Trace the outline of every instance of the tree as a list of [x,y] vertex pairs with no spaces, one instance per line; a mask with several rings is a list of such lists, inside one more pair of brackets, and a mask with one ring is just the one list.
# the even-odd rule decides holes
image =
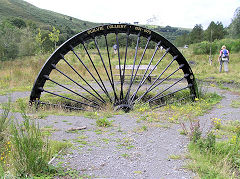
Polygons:
[[190,39],[190,43],[198,43],[202,41],[203,41],[204,37],[204,33],[203,28],[201,24],[196,24],[192,31],[191,31],[189,35]]
[[27,27],[26,23],[23,19],[19,18],[12,18],[10,21],[12,25],[13,25],[20,29],[20,28],[24,28]]
[[183,47],[185,45],[189,44],[189,34],[185,33],[183,35],[176,37],[175,44],[175,45],[179,47]]
[[42,37],[42,33],[40,28],[38,28],[38,34],[36,35],[35,40],[38,46],[38,52],[42,53],[43,51],[43,44],[46,39],[46,37],[44,38]]
[[58,30],[53,26],[52,32],[49,33],[49,38],[54,44],[56,50],[56,44],[59,40],[59,37],[60,31]]
[[231,23],[229,27],[230,36],[233,38],[240,38],[240,7],[238,7],[235,11],[234,16]]
[[223,26],[222,22],[217,22],[216,24],[213,20],[209,25],[207,29],[204,32],[204,39],[208,41],[212,41],[211,42],[215,40],[219,40],[224,38],[226,34],[226,32]]
[[16,58],[18,56],[19,50],[18,43],[19,45],[21,35],[19,29],[18,29],[8,20],[4,20],[0,25],[0,60],[7,60]]

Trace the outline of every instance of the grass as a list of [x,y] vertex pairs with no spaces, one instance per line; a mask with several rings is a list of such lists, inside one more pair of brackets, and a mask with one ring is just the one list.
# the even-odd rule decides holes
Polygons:
[[161,109],[168,113],[166,117],[167,117],[169,122],[176,123],[192,120],[193,120],[198,116],[200,116],[204,114],[208,111],[216,104],[221,101],[222,97],[215,93],[207,93],[200,96],[202,97],[196,100],[198,101],[192,102],[188,101],[190,102],[181,103],[181,102],[166,106]]
[[[238,178],[240,173],[240,159],[239,155],[240,143],[240,124],[235,122],[230,122],[232,123],[223,124],[217,129],[216,128],[209,132],[207,136],[203,137],[199,127],[194,129],[191,141],[188,147],[189,151],[189,157],[192,161],[188,164],[188,168],[199,174],[198,175],[202,178]],[[222,140],[216,140],[216,130],[222,130],[224,131],[225,138],[224,136]]]
[[10,123],[9,115],[10,109],[10,102],[9,102],[5,104],[2,104],[3,111],[0,117],[0,177],[4,177],[4,172],[6,169],[6,164],[8,163],[9,159],[10,152],[11,148],[11,144],[9,140],[9,131],[8,127]]
[[170,154],[169,159],[178,160],[179,160],[183,157],[180,155],[171,155]]
[[236,100],[233,100],[230,105],[232,106],[230,107],[236,108],[240,108],[240,99]]
[[238,68],[240,64],[239,59],[238,61],[239,53],[231,53],[230,58],[229,69],[229,73],[219,73],[218,69],[219,67],[218,58],[218,54],[214,54],[213,57],[213,62],[211,66],[209,63],[209,55],[194,55],[191,53],[191,49],[185,49],[185,53],[184,51],[183,54],[188,61],[194,61],[196,64],[191,67],[196,78],[205,81],[209,81],[221,83],[225,82],[228,83],[235,83],[239,84],[240,82],[240,74]]
[[[71,146],[70,144],[47,140],[47,136],[54,132],[54,129],[47,127],[40,129],[36,123],[30,122],[29,118],[24,111],[27,109],[28,98],[18,100],[14,105],[12,105],[12,111],[21,113],[26,122],[17,124],[11,127],[11,131],[6,127],[9,122],[7,117],[8,111],[2,107],[6,113],[2,115],[0,126],[0,137],[11,132],[16,137],[11,139],[11,151],[5,162],[10,162],[15,171],[19,175],[26,175],[30,176],[42,174],[38,172],[46,173],[50,171],[46,162],[63,148]],[[189,164],[189,168],[198,173],[203,178],[233,178],[238,176],[238,156],[236,152],[238,145],[239,136],[236,132],[237,123],[223,123],[217,119],[213,119],[214,126],[212,135],[205,138],[200,135],[194,138],[189,146],[189,157],[193,162]],[[140,125],[139,131],[143,132],[150,129],[150,123],[156,123],[156,126],[163,127],[159,122],[165,121],[178,124],[189,120],[193,120],[198,116],[203,115],[222,99],[215,93],[204,93],[200,91],[200,96],[195,102],[187,101],[174,103],[163,108],[152,111],[149,105],[135,105],[133,110],[130,115],[139,115],[137,122],[145,122]],[[0,94],[5,94],[9,92],[18,91],[30,90],[36,76],[44,62],[42,59],[47,59],[46,55],[41,57],[28,57],[12,62],[1,62],[0,73],[1,71],[0,82]],[[216,85],[228,90],[223,83],[226,82],[233,82],[240,83],[239,73],[237,68],[240,64],[237,58],[240,54],[231,54],[231,63],[229,64],[230,72],[219,74],[217,62],[210,66],[207,59],[202,55],[193,56],[189,53],[186,58],[198,62],[192,68],[195,75],[198,79],[211,81],[212,80],[217,81]],[[123,113],[114,111],[108,105],[105,111],[91,111],[85,112],[73,111],[67,112],[61,109],[52,108],[48,110],[44,108],[40,109],[34,114],[36,118],[44,118],[50,114],[59,115],[68,115],[83,116],[89,118],[96,119],[96,125],[99,127],[109,127],[113,125],[108,119],[114,115]],[[119,143],[119,147],[134,148],[132,139],[122,139]],[[1,147],[8,151],[9,139],[5,138],[1,143]],[[75,141],[83,145],[87,145],[85,136],[81,136]],[[63,77],[59,77],[57,73],[53,73],[52,77],[64,83],[68,83]],[[0,172],[0,176],[5,174],[6,169],[6,165],[1,163]],[[239,100],[234,100],[231,104],[232,107],[239,108]],[[101,128],[95,131],[98,135],[104,132]],[[176,160],[178,156],[173,155],[169,157]],[[224,137],[228,139],[220,142],[216,139],[223,139]],[[14,158],[22,162],[17,167],[17,162]],[[45,87],[56,87],[49,83]],[[34,160],[35,154],[38,154],[38,160]],[[113,58],[113,63],[117,63],[117,58]],[[44,96],[47,100],[52,99],[48,96]],[[103,139],[103,142],[108,143],[108,139]],[[33,148],[27,147],[26,143],[34,147]],[[129,157],[127,153],[122,157]],[[71,63],[76,65],[77,61]],[[184,130],[180,132],[186,134]],[[39,150],[36,153],[30,151],[34,151]],[[66,68],[63,64],[62,69]],[[69,74],[74,75],[68,70]],[[146,58],[143,63],[147,62]],[[101,63],[96,66],[100,67]],[[121,132],[120,126],[118,131]],[[42,166],[42,169],[37,168]],[[32,163],[31,167],[29,163]]]
[[110,121],[105,117],[103,118],[97,119],[96,121],[96,125],[99,127],[108,127],[112,126],[112,121]]
[[50,157],[49,155],[50,151],[49,144],[45,139],[40,129],[37,124],[33,121],[31,121],[26,117],[24,117],[23,125],[16,122],[16,123],[11,126],[11,134],[12,132],[11,143],[12,147],[11,151],[12,161],[14,169],[14,173],[16,173],[16,176],[29,176],[38,175],[41,173],[45,173],[48,169],[48,161]]
[[[15,91],[22,91],[31,90],[33,84],[38,73],[46,60],[42,59],[48,59],[49,53],[41,56],[28,57],[20,58],[14,61],[9,61],[1,62],[0,67],[1,76],[0,77],[0,93],[4,94]],[[229,73],[218,73],[218,64],[217,60],[216,60],[211,67],[208,62],[208,55],[192,55],[191,52],[183,52],[187,60],[195,61],[196,63],[192,68],[194,74],[197,79],[211,81],[216,81],[220,84],[223,82],[228,82],[232,83],[234,82],[240,84],[240,75],[237,68],[240,64],[238,59],[239,53],[235,53],[231,54],[231,61],[229,65],[229,69],[230,69]],[[52,76],[53,79],[58,79],[58,81],[66,84],[66,79],[61,76],[57,73],[53,73]],[[68,74],[71,76],[74,76],[74,73],[63,64],[59,63],[63,66],[60,68],[66,69]],[[118,58],[114,57],[112,60],[113,64],[117,63]],[[71,61],[73,65],[79,64],[77,60],[75,61]],[[163,66],[167,65],[167,60],[162,62]],[[106,72],[102,69],[99,69],[101,74],[103,74]],[[52,86],[52,83],[47,83],[46,86]],[[160,67],[155,71],[157,72],[162,70]],[[217,54],[213,56],[214,59],[217,59]],[[146,52],[150,54],[153,52],[151,50]],[[95,65],[99,68],[101,63]],[[85,76],[89,76],[85,71],[84,74]],[[73,59],[73,56],[69,56],[69,59]],[[144,64],[147,59],[144,59],[143,62]],[[132,53],[130,48],[130,53]],[[92,57],[97,59],[97,57]],[[174,65],[174,67],[178,64]]]
[[[44,133],[37,123],[29,117],[26,113],[26,106],[22,105],[20,107],[23,120],[22,122],[17,121],[12,121],[10,126],[8,116],[10,109],[10,103],[3,105],[3,111],[1,115],[0,122],[1,126],[1,138],[0,145],[1,149],[0,156],[0,176],[3,177],[34,177],[47,175],[48,176],[56,174],[57,170],[48,163],[52,157],[60,151],[67,147],[71,146],[71,144],[67,142],[64,142],[49,140]],[[52,129],[51,126],[47,126],[46,129]]]

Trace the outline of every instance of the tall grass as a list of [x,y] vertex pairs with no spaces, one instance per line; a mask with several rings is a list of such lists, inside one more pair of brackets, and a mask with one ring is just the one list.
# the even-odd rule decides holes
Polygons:
[[[50,54],[46,54],[38,57],[34,56],[32,57],[18,58],[17,60],[13,61],[0,62],[0,70],[1,74],[0,79],[0,92],[5,93],[12,91],[23,91],[30,90],[37,76],[43,65],[48,58]],[[93,80],[87,71],[80,63],[78,59],[73,54],[69,53],[65,57],[71,65],[87,79]],[[89,52],[94,63],[100,75],[103,80],[108,80],[107,76],[100,58],[95,49],[91,49]],[[79,81],[79,77],[65,62],[61,61],[57,65],[58,68],[66,74],[67,74],[81,84],[84,81]],[[90,62],[86,52],[78,48],[77,52],[81,57],[81,58],[93,74],[93,75],[97,77],[97,75],[93,67]],[[54,70],[53,70],[50,76],[51,78],[65,84],[71,83],[68,79]],[[153,73],[158,73],[164,69],[172,58],[171,55],[167,55],[158,67]],[[118,65],[118,56],[111,53],[111,62],[113,71],[113,75],[119,73],[119,70],[115,69],[115,65]],[[153,54],[154,50],[152,49],[148,49],[142,61],[142,64],[148,64]],[[129,49],[128,52],[127,64],[132,64],[134,59],[134,49]],[[107,53],[106,49],[101,49],[103,58],[109,72],[109,65]],[[153,64],[157,62],[160,58],[163,55],[164,51],[158,51],[154,59]],[[178,65],[176,61],[169,69],[169,73],[176,69]],[[125,53],[125,49],[120,49],[120,55],[123,63]],[[143,51],[142,49],[138,51],[136,64],[140,59]],[[47,82],[46,85],[53,85],[50,81],[50,83]]]
[[22,111],[23,123],[21,124],[16,121],[16,122],[11,125],[11,146],[12,144],[11,153],[11,161],[13,166],[14,172],[17,176],[25,177],[28,176],[40,175],[48,170],[48,161],[50,157],[49,155],[50,153],[49,143],[42,133],[40,129],[38,124],[34,121],[29,119],[30,118],[26,115],[24,107],[22,105]]
[[10,102],[2,105],[2,112],[0,118],[0,178],[25,178],[50,176],[57,175],[58,170],[54,167],[49,164],[51,158],[64,149],[71,146],[72,144],[68,142],[65,142],[49,140],[48,138],[39,126],[39,124],[28,116],[26,112],[27,105],[23,100],[19,100],[18,104],[22,119],[17,121],[13,121],[13,118],[9,118],[9,113],[12,109],[11,110]]
[[188,168],[192,169],[193,171],[198,173],[201,178],[239,178],[240,172],[240,158],[239,154],[240,146],[240,128],[239,124],[236,126],[231,126],[231,128],[233,133],[231,137],[230,136],[228,140],[216,141],[216,135],[213,131],[208,133],[207,137],[202,137],[199,129],[194,132],[193,137],[190,143],[188,148],[190,152],[189,157],[193,160],[189,163]]
[[10,110],[10,102],[6,103],[1,105],[3,106],[1,106],[3,111],[2,112],[2,113],[0,117],[0,146],[3,140],[4,141],[7,134],[7,129],[9,125],[10,121],[10,119],[8,118]]
[[230,60],[228,65],[229,67],[229,72],[227,73],[221,72],[223,73],[219,73],[219,65],[218,58],[219,54],[216,54],[212,55],[212,65],[210,65],[209,60],[209,54],[207,55],[194,55],[191,50],[192,49],[184,49],[183,54],[187,60],[188,61],[192,61],[196,64],[191,65],[192,70],[196,78],[205,81],[219,82],[236,83],[240,84],[240,75],[239,71],[240,61],[239,59],[240,53],[231,53],[230,51]]
[[0,92],[5,93],[10,92],[14,90],[19,91],[23,91],[30,90],[33,84],[35,79],[41,68],[48,56],[48,54],[37,57],[30,57],[20,58],[16,60],[12,61],[1,61],[0,64],[0,74],[1,72],[0,81]]
[[6,169],[6,165],[5,165],[9,159],[10,144],[8,140],[8,127],[10,123],[9,113],[10,111],[10,102],[9,102],[5,104],[2,104],[2,113],[0,117],[0,178],[4,177],[4,170]]

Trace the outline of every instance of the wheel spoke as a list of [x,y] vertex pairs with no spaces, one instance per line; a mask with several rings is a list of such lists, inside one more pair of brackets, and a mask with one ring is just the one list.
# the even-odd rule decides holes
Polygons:
[[52,64],[52,67],[61,74],[67,78],[81,88],[90,94],[103,103],[105,103],[104,99],[101,97],[99,93],[96,92],[98,91],[95,91],[101,99],[100,99],[84,87],[74,80],[60,70],[55,66],[57,65]]
[[49,76],[45,75],[44,76],[45,78],[50,81],[54,83],[55,84],[56,84],[61,87],[77,95],[90,102],[94,103],[94,104],[99,106],[99,104],[94,101],[89,99],[84,96],[83,96],[80,94],[74,91],[59,83],[49,78]]
[[104,35],[106,47],[109,64],[109,66],[111,77],[111,81],[112,87],[114,94],[114,102],[115,104],[117,100],[118,102],[118,99],[115,88],[113,76],[112,68],[111,61],[110,57],[109,48],[106,35]]
[[140,34],[139,32],[137,39],[137,43],[135,48],[135,52],[133,64],[131,75],[131,77],[129,87],[125,97],[125,100],[128,101],[129,96],[131,89],[131,87],[133,83],[133,77],[135,66],[137,55],[138,50],[139,46]]
[[146,102],[150,102],[156,100],[158,97],[159,96],[164,93],[164,92],[168,90],[184,79],[186,77],[182,77],[184,78],[181,78],[165,89],[153,97]]
[[96,68],[87,50],[84,44],[83,42],[83,44],[84,48],[94,68],[100,78],[99,78],[102,84],[103,84],[103,88],[94,76],[90,71],[86,65],[85,65],[81,59],[74,50],[73,48],[71,49],[74,54],[78,59],[84,67],[95,81],[102,90],[109,98],[111,101],[111,98],[110,98],[108,93],[105,87],[105,85],[104,85],[98,72],[96,69]]
[[[103,109],[107,106],[111,106],[115,109],[122,109],[126,112],[134,108],[135,103],[143,102],[153,104],[157,107],[161,106],[163,100],[167,105],[176,99],[181,91],[189,88],[189,96],[194,100],[198,95],[196,82],[192,71],[187,61],[175,46],[162,36],[151,30],[142,27],[129,24],[107,24],[84,31],[76,35],[69,39],[56,49],[43,66],[38,75],[34,83],[30,97],[30,101],[41,104],[52,105],[40,100],[42,92],[55,96],[70,105],[65,105],[64,108],[86,110],[90,109],[89,107],[96,109]],[[57,94],[53,88],[48,86],[48,90],[45,90],[46,81],[50,85],[54,84],[62,90],[63,94]],[[109,47],[114,47],[114,55]],[[160,47],[165,50],[160,53]],[[156,76],[153,81],[151,80],[152,76]],[[55,107],[59,104],[51,104]],[[69,93],[65,96],[64,93]],[[152,92],[155,95],[151,96]],[[146,80],[150,81],[148,84]]]
[[173,59],[168,65],[162,72],[154,81],[146,91],[147,92],[143,92],[145,93],[134,101],[138,101],[142,99],[146,94],[150,92],[161,84],[174,74],[181,69],[183,69],[181,68],[185,65],[180,65],[176,70],[166,77],[159,82],[154,86],[154,85],[160,78],[164,73],[170,66],[175,60],[177,58],[173,58]]
[[144,82],[145,76],[150,67],[150,65],[151,65],[154,58],[156,54],[157,50],[158,50],[161,43],[161,40],[156,46],[155,50],[151,58],[151,60],[150,60],[146,70],[145,71],[143,76],[137,88],[137,89],[131,97],[130,100],[131,98],[131,103],[132,103],[137,93],[141,87],[144,83],[145,81]]
[[39,90],[42,90],[40,91],[45,92],[51,94],[55,96],[59,96],[58,97],[66,99],[80,104],[95,108],[100,108],[98,106],[90,105],[92,104],[84,103],[82,102],[68,97],[57,94],[53,92],[47,91],[49,90],[44,90],[43,88],[39,88]]

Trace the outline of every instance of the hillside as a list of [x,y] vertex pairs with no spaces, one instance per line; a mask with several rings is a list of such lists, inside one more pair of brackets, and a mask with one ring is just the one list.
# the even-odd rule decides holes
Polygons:
[[149,26],[147,25],[146,27],[157,32],[162,35],[166,38],[173,43],[174,43],[175,39],[179,36],[181,36],[181,35],[190,33],[191,29],[181,28],[168,26],[164,27],[160,26]]
[[[0,0],[0,20],[7,18],[15,17],[19,17],[23,19],[28,21],[32,21],[44,27],[53,26],[57,27],[61,29],[69,28],[76,33],[101,24],[102,23],[95,23],[81,20],[65,15],[51,11],[43,9],[41,9],[29,3],[22,0]],[[167,26],[166,27],[154,26],[146,26],[146,27],[158,32],[169,40],[173,42],[176,38],[176,37],[181,35],[185,33],[189,33],[190,31],[191,30]]]
[[3,18],[19,17],[25,20],[29,20],[33,21],[42,26],[50,26],[48,25],[55,26],[61,28],[67,26],[73,30],[78,32],[95,26],[100,25],[99,24],[81,20],[75,18],[51,11],[47,10],[41,9],[31,4],[21,0],[0,0],[0,20],[5,19]]

